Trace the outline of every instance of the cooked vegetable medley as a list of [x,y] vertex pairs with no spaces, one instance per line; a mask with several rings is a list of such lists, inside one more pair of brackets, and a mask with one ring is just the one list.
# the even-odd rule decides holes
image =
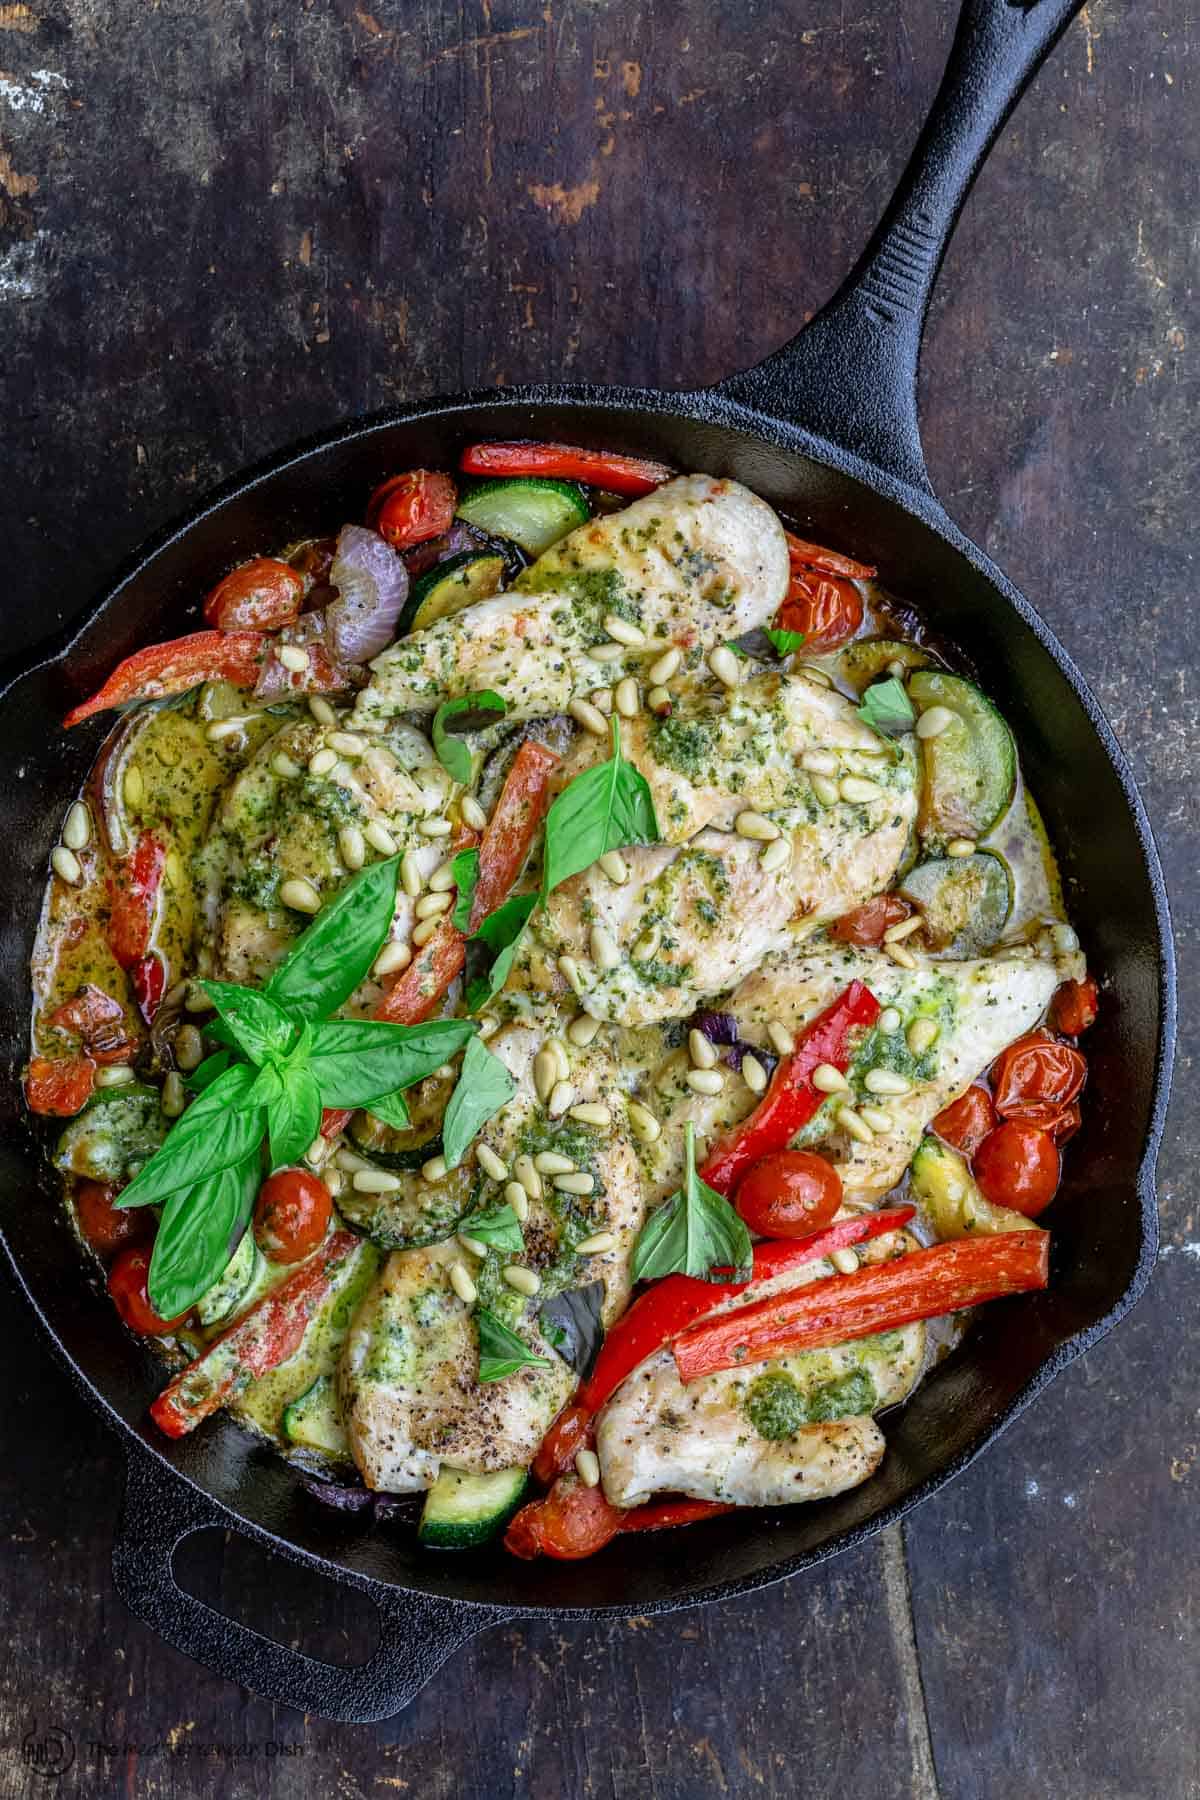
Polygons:
[[383,480],[358,521],[231,568],[202,601],[203,628],[131,655],[65,723],[122,708],[55,848],[35,957],[29,1108],[62,1121],[53,1152],[73,1220],[129,1329],[159,1341],[173,1372],[150,1412],[162,1432],[180,1437],[221,1407],[279,1444],[320,1499],[370,1516],[423,1496],[417,1533],[432,1550],[503,1541],[518,1556],[586,1557],[620,1533],[834,1495],[870,1477],[886,1452],[878,1415],[905,1401],[978,1304],[1047,1285],[1049,1231],[1038,1221],[1058,1187],[1063,1146],[1079,1126],[1087,1063],[1077,1046],[1098,1005],[1009,727],[988,696],[866,564],[793,536],[767,504],[738,483],[566,445],[471,444],[456,475],[415,469]]

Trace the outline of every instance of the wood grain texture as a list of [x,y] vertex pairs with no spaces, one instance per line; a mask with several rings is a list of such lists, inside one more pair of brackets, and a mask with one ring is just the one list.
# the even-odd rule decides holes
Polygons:
[[[886,1540],[761,1596],[664,1620],[517,1627],[475,1640],[398,1721],[356,1732],[278,1710],[196,1669],[123,1613],[107,1570],[121,1459],[13,1304],[5,1309],[0,1561],[11,1650],[0,1666],[0,1794],[538,1796],[821,1796],[1192,1800],[1200,1791],[1194,1526],[1200,1467],[1196,1173],[1197,845],[1195,548],[1197,135],[1190,13],[1166,0],[1094,0],[1039,79],[985,170],[951,250],[935,307],[923,380],[929,467],[951,510],[1039,605],[1094,687],[1133,760],[1160,836],[1184,954],[1181,1074],[1161,1176],[1165,1233],[1160,1279],[1129,1323],[1069,1373],[983,1462]],[[684,0],[670,9],[621,0],[33,0],[0,7],[0,395],[5,423],[6,644],[17,649],[78,609],[116,560],[225,473],[332,420],[432,391],[558,375],[682,386],[745,366],[781,340],[836,286],[885,200],[937,80],[953,20],[950,0]],[[188,1568],[198,1591],[317,1653],[352,1658],[369,1650],[369,1629],[343,1592],[287,1593],[269,1564],[220,1540],[197,1546]],[[74,1763],[57,1779],[28,1768],[21,1742],[56,1724],[74,1740]]]

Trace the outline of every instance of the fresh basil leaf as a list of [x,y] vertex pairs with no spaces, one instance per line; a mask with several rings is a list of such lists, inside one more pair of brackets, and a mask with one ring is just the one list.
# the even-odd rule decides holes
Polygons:
[[501,696],[489,689],[450,700],[439,706],[434,716],[432,730],[433,748],[439,760],[457,782],[464,786],[470,783],[473,770],[472,754],[457,734],[467,731],[482,729],[495,722],[507,712],[507,704]]
[[685,1127],[685,1185],[651,1214],[638,1237],[630,1270],[635,1281],[657,1279],[676,1272],[718,1283],[747,1280],[752,1270],[752,1247],[747,1227],[728,1201],[705,1184],[695,1170],[695,1126],[690,1120]]
[[915,710],[901,681],[893,675],[868,687],[856,715],[868,726],[881,736],[890,739],[901,736],[913,729],[916,718]]
[[184,1080],[184,1086],[194,1093],[202,1092],[209,1086],[231,1065],[232,1057],[229,1048],[220,1048],[205,1058]]
[[482,1209],[459,1221],[455,1229],[460,1233],[506,1252],[521,1253],[524,1249],[524,1239],[520,1224],[510,1202],[503,1201]]
[[459,852],[453,859],[451,867],[457,889],[457,898],[452,914],[452,922],[458,931],[465,933],[469,929],[471,911],[479,873],[480,851],[472,847]]
[[207,980],[200,983],[216,1007],[221,1019],[232,1035],[238,1048],[255,1064],[262,1064],[267,1057],[286,1055],[296,1035],[296,1026],[284,1011],[262,991],[226,982]]
[[380,1021],[331,1020],[316,1027],[308,1066],[318,1082],[323,1104],[330,1108],[361,1107],[384,1095],[413,1086],[459,1052],[478,1030],[473,1020],[449,1019],[408,1026]]
[[448,1170],[457,1167],[467,1148],[483,1125],[505,1106],[516,1091],[516,1081],[504,1063],[490,1051],[479,1037],[475,1035],[468,1044],[459,1080],[447,1106],[443,1122],[443,1152]]
[[469,978],[466,997],[469,1010],[475,1013],[502,988],[511,970],[526,922],[538,903],[539,896],[534,893],[512,896],[484,920],[468,943],[468,971],[478,954],[485,957],[488,952],[496,952],[485,974]]
[[398,1090],[391,1093],[378,1096],[372,1099],[368,1109],[375,1118],[397,1130],[407,1130],[411,1124],[411,1117],[402,1093]]
[[263,1135],[264,1121],[261,1107],[249,1104],[249,1092],[255,1080],[255,1071],[241,1063],[225,1070],[191,1105],[176,1122],[163,1143],[113,1203],[122,1208],[150,1204],[164,1199],[170,1194],[238,1164],[257,1151]]
[[275,1101],[284,1088],[284,1078],[276,1062],[272,1061],[263,1065],[256,1073],[253,1083],[246,1096],[246,1105],[267,1107]]
[[802,647],[806,640],[806,633],[782,628],[767,628],[765,634],[778,655],[782,657],[786,657]]
[[477,1307],[475,1315],[479,1339],[479,1382],[484,1383],[499,1380],[524,1366],[551,1367],[549,1360],[533,1353],[526,1344],[487,1308]]
[[591,866],[609,850],[661,841],[651,792],[643,775],[621,755],[619,719],[612,718],[613,756],[577,775],[553,802],[546,817],[543,870],[543,898],[572,876]]
[[[586,1381],[592,1373],[605,1335],[601,1316],[606,1285],[600,1280],[585,1286],[560,1292],[543,1302],[539,1316],[543,1334],[563,1359],[578,1375],[581,1381]],[[459,1229],[468,1230],[465,1224]]]
[[288,1072],[282,1080],[280,1094],[266,1106],[271,1166],[273,1170],[300,1161],[319,1134],[322,1115],[322,1100],[317,1081],[310,1068],[300,1067]]
[[223,1273],[251,1218],[262,1167],[257,1153],[174,1192],[167,1198],[155,1238],[146,1286],[151,1304],[162,1319],[171,1320],[186,1312]]
[[362,982],[387,937],[394,913],[399,857],[368,866],[354,876],[320,912],[269,977],[263,993],[297,1019],[319,1020],[336,1011]]

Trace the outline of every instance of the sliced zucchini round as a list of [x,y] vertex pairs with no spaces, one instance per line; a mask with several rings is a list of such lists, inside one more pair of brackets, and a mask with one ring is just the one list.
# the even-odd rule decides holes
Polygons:
[[398,624],[397,635],[404,636],[425,628],[435,621],[495,594],[504,582],[505,558],[497,552],[464,551],[435,565],[413,583]]
[[337,1197],[337,1210],[349,1228],[384,1250],[417,1248],[449,1239],[474,1206],[477,1180],[473,1169],[460,1166],[436,1183],[425,1182],[417,1173],[400,1174],[401,1187],[387,1194],[363,1193],[347,1184]]
[[335,1382],[330,1374],[324,1373],[316,1378],[308,1388],[284,1408],[282,1416],[283,1434],[289,1442],[338,1460],[350,1460],[350,1450],[337,1397]]
[[861,696],[872,683],[890,673],[889,665],[896,661],[903,666],[902,678],[911,672],[929,667],[930,657],[916,644],[908,641],[883,638],[869,638],[852,641],[830,657],[826,666],[833,668],[840,677]]
[[589,520],[590,512],[582,489],[576,483],[544,478],[514,478],[485,481],[469,490],[459,501],[456,516],[489,534],[510,539],[531,556],[537,557],[573,529]]
[[419,1542],[431,1547],[450,1549],[470,1548],[486,1543],[499,1534],[522,1501],[528,1485],[528,1473],[523,1467],[484,1474],[473,1474],[443,1466],[426,1498],[418,1530]]
[[355,1151],[377,1166],[392,1171],[416,1172],[429,1160],[442,1152],[442,1135],[439,1123],[415,1125],[404,1131],[392,1127],[365,1111],[356,1114],[349,1127],[348,1136]]
[[932,859],[921,863],[904,875],[899,891],[921,908],[930,949],[958,959],[980,955],[999,940],[1012,906],[1012,888],[1007,868],[1000,859],[985,852],[961,858]]
[[162,1114],[158,1089],[148,1085],[130,1084],[96,1091],[82,1111],[71,1120],[60,1135],[54,1157],[55,1166],[63,1172],[103,1183],[125,1182],[160,1147],[166,1136],[169,1121]]
[[954,838],[981,839],[998,821],[1011,801],[1016,781],[1016,749],[1010,730],[999,712],[973,682],[937,670],[920,670],[910,676],[909,692],[921,714],[936,706],[948,709],[952,719],[939,734],[921,740],[924,778],[919,827],[923,842],[931,848],[942,848]]

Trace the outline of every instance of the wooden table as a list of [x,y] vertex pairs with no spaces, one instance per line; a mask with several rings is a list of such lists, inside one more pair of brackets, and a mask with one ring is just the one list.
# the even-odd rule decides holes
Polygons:
[[[0,349],[7,469],[1,496],[7,648],[29,641],[79,608],[120,556],[230,470],[330,421],[431,391],[556,376],[671,385],[715,378],[777,345],[832,289],[878,214],[939,76],[954,10],[947,0],[683,0],[673,8],[618,0],[276,0],[33,0],[0,6]],[[1195,1125],[1196,957],[1185,962],[1179,1091],[1161,1171],[1166,1248],[1151,1297],[972,1470],[900,1528],[809,1577],[737,1603],[662,1619],[511,1628],[474,1641],[398,1720],[356,1731],[279,1710],[204,1673],[128,1617],[109,1584],[108,1556],[123,1459],[13,1305],[4,1318],[3,1596],[10,1648],[0,1664],[0,1794],[547,1796],[946,1796],[948,1800],[1167,1800],[1199,1794],[1195,1524],[1200,1471]],[[930,468],[951,510],[1037,603],[1091,681],[1135,765],[1160,834],[1185,954],[1196,944],[1196,414],[1195,220],[1200,141],[1189,83],[1195,24],[1170,0],[1094,0],[1036,84],[983,176],[950,255],[931,329],[923,386]],[[194,1557],[196,1587],[284,1640],[348,1658],[369,1648],[367,1623],[338,1590],[303,1590],[242,1548],[215,1543]],[[30,1771],[21,1742],[55,1724],[74,1741],[74,1764],[59,1778]]]

